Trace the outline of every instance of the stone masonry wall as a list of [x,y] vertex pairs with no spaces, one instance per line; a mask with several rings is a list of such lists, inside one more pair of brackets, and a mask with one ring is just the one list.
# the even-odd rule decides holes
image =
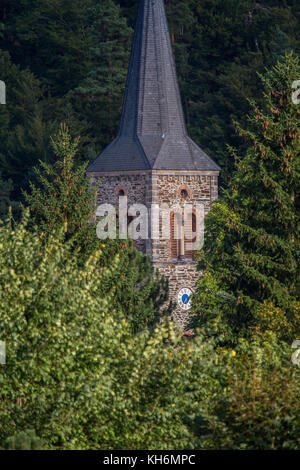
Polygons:
[[172,319],[183,328],[187,325],[191,312],[182,310],[177,304],[177,296],[180,289],[184,287],[189,287],[193,292],[200,275],[196,269],[197,265],[197,261],[186,261],[188,262],[164,263],[153,263],[154,268],[159,270],[160,274],[164,275],[169,281],[169,301],[172,301],[176,303],[176,307],[172,313]]
[[[117,209],[119,205],[118,196],[119,190],[123,190],[128,199],[128,207],[134,204],[142,204],[146,205],[146,199],[147,189],[149,185],[149,174],[145,173],[139,174],[130,174],[108,175],[105,174],[94,177],[94,182],[100,185],[97,198],[97,206],[104,203],[111,204]],[[136,248],[146,253],[146,242],[143,240],[136,240],[135,243]]]
[[[168,174],[157,174],[153,176],[152,183],[152,201],[161,205],[164,203],[179,208],[183,211],[185,204],[192,204],[203,203],[205,208],[205,214],[209,211],[210,205],[218,196],[218,174],[205,172],[194,174],[169,172]],[[177,297],[178,293],[181,288],[188,288],[194,291],[196,283],[200,275],[197,271],[197,261],[189,260],[172,260],[170,253],[170,247],[169,240],[153,241],[152,242],[152,258],[153,266],[160,271],[160,273],[169,279],[170,300],[176,303],[177,306],[173,312],[172,318],[182,327],[185,327],[189,318],[189,311],[185,311],[180,308],[177,303]],[[183,200],[180,196],[180,189],[186,189],[188,193],[188,200]]]
[[[218,172],[171,172],[153,171],[130,174],[110,174],[96,175],[93,180],[101,183],[98,194],[97,205],[108,203],[118,207],[118,191],[122,188],[128,198],[128,206],[135,204],[145,204],[148,208],[153,204],[167,204],[170,208],[175,207],[184,210],[185,203],[191,204],[204,203],[205,213],[209,211],[210,203],[218,198]],[[170,298],[177,306],[172,316],[177,323],[184,328],[189,318],[189,311],[184,311],[177,305],[177,294],[180,289],[188,287],[193,291],[200,273],[196,271],[197,262],[192,260],[175,260],[171,258],[169,240],[149,240],[148,241],[138,240],[134,243],[138,249],[150,255],[154,268],[159,269],[160,273],[169,279]],[[181,189],[185,189],[188,193],[188,198],[183,200],[180,196]],[[148,229],[151,230],[151,222]]]
[[[171,208],[184,210],[185,204],[190,204],[194,205],[202,203],[205,208],[205,214],[209,211],[210,204],[214,198],[215,190],[215,186],[217,182],[214,175],[191,174],[179,175],[170,173],[166,175],[155,175],[152,180],[152,192],[153,190],[152,202],[161,205],[166,204]],[[170,249],[169,240],[152,241],[152,253],[153,261],[159,260],[166,262],[170,262]],[[180,196],[181,189],[185,189],[188,193],[188,199],[184,200]]]

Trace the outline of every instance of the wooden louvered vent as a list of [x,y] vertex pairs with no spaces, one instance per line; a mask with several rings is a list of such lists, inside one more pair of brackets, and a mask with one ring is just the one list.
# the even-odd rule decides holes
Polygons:
[[195,252],[190,245],[196,241],[196,236],[192,237],[196,232],[196,216],[194,213],[189,215],[185,223],[184,242],[181,242],[180,237],[180,233],[182,229],[182,220],[183,214],[171,212],[170,217],[170,259],[194,259],[195,256]]
[[176,239],[176,234],[180,228],[180,220],[179,222],[180,217],[177,216],[180,214],[174,214],[174,212],[173,211],[170,215],[170,257],[173,259],[178,259],[180,254],[180,241],[177,235]]
[[195,257],[195,251],[191,249],[191,244],[196,242],[196,236],[193,237],[193,232],[195,235],[196,231],[196,216],[194,213],[189,215],[186,222],[185,220],[185,231],[184,252],[184,258],[187,259],[194,259]]

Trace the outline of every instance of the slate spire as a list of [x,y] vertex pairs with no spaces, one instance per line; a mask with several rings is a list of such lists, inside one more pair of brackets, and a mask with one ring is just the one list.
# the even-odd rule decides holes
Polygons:
[[171,43],[163,0],[141,0],[136,24],[124,99],[120,128],[116,138],[87,169],[88,172],[117,171],[154,169],[179,170],[209,170],[218,171],[219,167],[188,137],[184,118]]

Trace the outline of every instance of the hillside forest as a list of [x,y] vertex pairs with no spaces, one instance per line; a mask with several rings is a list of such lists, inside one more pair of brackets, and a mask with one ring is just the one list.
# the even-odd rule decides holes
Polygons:
[[168,280],[153,271],[149,258],[136,250],[131,240],[99,240],[96,235],[91,201],[97,188],[90,186],[84,170],[114,138],[118,130],[138,0],[0,0],[0,80],[6,83],[6,104],[0,105],[0,340],[6,344],[6,364],[0,364],[0,449],[112,449],[300,450],[300,302],[299,295],[300,49],[300,3],[296,0],[165,0],[185,117],[190,136],[221,168],[219,197],[206,217],[204,248],[197,254],[199,274],[187,336],[169,320],[173,305],[168,300]]

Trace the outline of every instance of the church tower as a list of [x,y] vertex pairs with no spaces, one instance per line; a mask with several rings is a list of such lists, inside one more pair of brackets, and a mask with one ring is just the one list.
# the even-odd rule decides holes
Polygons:
[[[168,221],[170,234],[168,238],[151,239],[151,223],[149,223],[149,240],[136,240],[136,247],[149,255],[154,268],[169,279],[170,300],[176,302],[176,308],[172,318],[184,327],[188,318],[190,305],[190,297],[199,275],[196,270],[195,252],[191,250],[187,240],[178,238],[176,234],[186,205],[202,205],[207,214],[211,202],[218,198],[218,177],[220,169],[189,137],[187,133],[176,74],[176,70],[163,0],[141,0],[136,25],[123,105],[120,128],[116,138],[87,169],[88,177],[101,182],[97,200],[98,205],[108,203],[118,206],[119,196],[128,196],[128,206],[135,204],[142,204],[150,209],[153,205],[166,206],[172,208],[168,216]],[[191,222],[191,229],[197,225],[193,215]],[[160,223],[160,236],[162,231],[162,223]]]

